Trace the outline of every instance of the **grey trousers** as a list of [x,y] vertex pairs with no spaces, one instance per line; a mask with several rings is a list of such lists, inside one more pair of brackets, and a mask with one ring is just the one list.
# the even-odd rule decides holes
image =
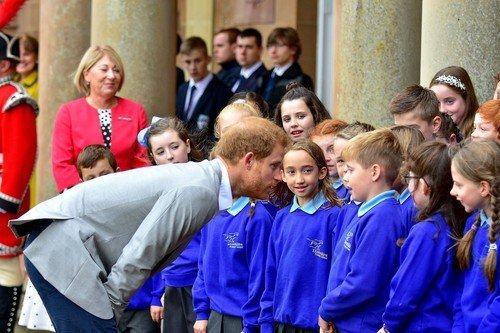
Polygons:
[[208,324],[207,333],[240,333],[243,331],[242,318],[234,316],[227,315],[223,315],[215,311],[211,311]]
[[193,333],[194,331],[193,326],[196,320],[196,315],[193,309],[192,286],[182,287],[174,287],[166,286],[165,291],[164,310],[163,333]]

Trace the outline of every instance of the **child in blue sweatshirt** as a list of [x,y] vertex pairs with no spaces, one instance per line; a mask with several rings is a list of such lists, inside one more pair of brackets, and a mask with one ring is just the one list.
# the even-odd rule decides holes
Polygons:
[[395,125],[389,128],[396,137],[401,146],[403,153],[403,163],[401,168],[400,175],[393,184],[393,188],[400,193],[398,200],[401,206],[403,216],[403,220],[406,227],[405,236],[406,237],[414,223],[418,211],[415,207],[414,203],[406,184],[403,176],[408,173],[407,161],[410,153],[412,151],[421,145],[424,141],[424,137],[420,130],[415,127],[413,127],[402,125]]
[[337,195],[340,199],[344,200],[349,196],[339,177],[339,173],[336,164],[336,157],[334,153],[334,143],[336,134],[348,125],[343,120],[333,119],[327,119],[316,125],[311,134],[310,139],[321,148],[324,154],[326,161],[330,180]]
[[466,214],[463,208],[450,194],[453,183],[450,170],[451,160],[448,145],[435,141],[422,144],[410,153],[405,165],[409,172],[405,177],[413,200],[419,211],[416,220],[402,246],[400,258],[400,266],[391,282],[391,294],[383,315],[384,326],[378,333],[392,332],[422,333],[426,332],[445,333],[451,331],[453,322],[453,307],[460,280],[458,265],[453,244],[462,235]]
[[[163,331],[171,333],[176,333],[192,332],[195,319],[192,302],[192,287],[197,275],[198,269],[197,263],[198,259],[201,235],[199,232],[178,257],[175,261],[161,271],[161,280],[153,286],[153,297],[150,310],[153,320],[159,323],[163,318]],[[140,132],[138,136],[138,141],[147,148],[148,156],[152,165],[160,165],[174,163],[185,163],[189,161],[199,161],[203,158],[201,153],[196,147],[183,123],[179,119],[171,117],[163,118],[154,117],[151,126]],[[164,292],[164,307],[160,302]]]
[[335,227],[339,210],[339,201],[334,192],[328,178],[328,171],[325,159],[320,147],[308,139],[296,142],[286,150],[282,165],[282,175],[289,192],[289,200],[293,194],[293,203],[280,210],[276,216],[270,236],[265,275],[265,289],[260,303],[262,310],[259,320],[262,333],[281,332],[318,332],[316,310],[326,290],[328,273],[331,265],[332,233]]
[[320,305],[318,323],[322,330],[329,331],[336,329],[340,332],[376,332],[382,325],[382,313],[389,297],[389,283],[398,266],[399,250],[397,242],[404,234],[400,205],[395,198],[396,192],[390,188],[398,175],[402,160],[402,152],[398,141],[389,129],[382,129],[358,135],[349,142],[341,154],[347,165],[343,180],[350,192],[353,200],[362,202],[354,219],[344,227],[333,252],[333,261],[328,286],[329,290]]
[[457,257],[463,272],[463,284],[456,302],[453,329],[453,333],[464,332],[468,333],[483,332],[500,332],[500,276],[498,260],[498,255],[500,220],[498,214],[500,208],[499,187],[498,179],[500,160],[500,149],[498,143],[491,141],[471,142],[458,151],[452,161],[451,171],[454,183],[451,194],[457,198],[464,207],[467,212],[475,212],[473,216],[467,220],[464,237],[458,242]]
[[255,333],[259,332],[258,317],[260,313],[260,300],[264,287],[264,275],[269,235],[272,227],[273,217],[262,202],[255,202],[246,197],[240,197],[233,204],[231,208],[226,211],[222,212],[202,229],[201,248],[199,259],[199,270],[193,289],[194,308],[196,315],[195,332],[236,332]]

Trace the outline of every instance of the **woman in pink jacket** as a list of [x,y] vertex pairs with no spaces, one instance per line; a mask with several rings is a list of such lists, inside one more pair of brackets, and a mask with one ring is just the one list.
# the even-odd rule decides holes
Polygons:
[[62,105],[55,120],[52,145],[52,160],[53,172],[57,186],[60,192],[75,185],[80,182],[76,166],[76,159],[81,150],[90,144],[102,144],[111,149],[121,170],[126,170],[148,165],[144,149],[137,143],[136,138],[139,131],[147,126],[147,118],[143,107],[139,103],[116,96],[124,82],[125,74],[122,62],[118,54],[109,46],[93,46],[88,49],[81,60],[74,78],[74,83],[79,91],[86,96]]

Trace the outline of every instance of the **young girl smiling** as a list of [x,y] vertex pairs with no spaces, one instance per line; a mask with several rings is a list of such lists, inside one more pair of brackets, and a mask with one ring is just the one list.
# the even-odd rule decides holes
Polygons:
[[499,206],[499,191],[498,174],[500,163],[500,149],[498,144],[492,141],[470,142],[456,153],[452,161],[451,171],[454,183],[451,192],[464,207],[466,211],[473,214],[466,222],[464,237],[458,242],[457,257],[463,272],[463,286],[455,307],[456,311],[454,318],[454,331],[471,332],[500,332],[499,312],[500,306],[500,275],[498,271],[497,258],[499,242],[499,235],[500,220],[498,216]]
[[270,237],[266,268],[265,289],[261,301],[262,311],[259,320],[262,333],[277,332],[317,332],[319,328],[317,324],[317,309],[327,289],[328,276],[331,264],[332,242],[332,233],[337,222],[339,201],[329,181],[326,162],[321,148],[308,139],[293,143],[285,153],[282,166],[282,177],[288,188],[294,194],[292,204],[285,207],[277,213]]

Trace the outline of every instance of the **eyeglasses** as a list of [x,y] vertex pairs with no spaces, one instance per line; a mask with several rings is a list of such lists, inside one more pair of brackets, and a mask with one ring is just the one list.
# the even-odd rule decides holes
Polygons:
[[412,178],[413,179],[419,179],[422,177],[414,176],[407,174],[408,175],[403,175],[403,183],[408,186]]

